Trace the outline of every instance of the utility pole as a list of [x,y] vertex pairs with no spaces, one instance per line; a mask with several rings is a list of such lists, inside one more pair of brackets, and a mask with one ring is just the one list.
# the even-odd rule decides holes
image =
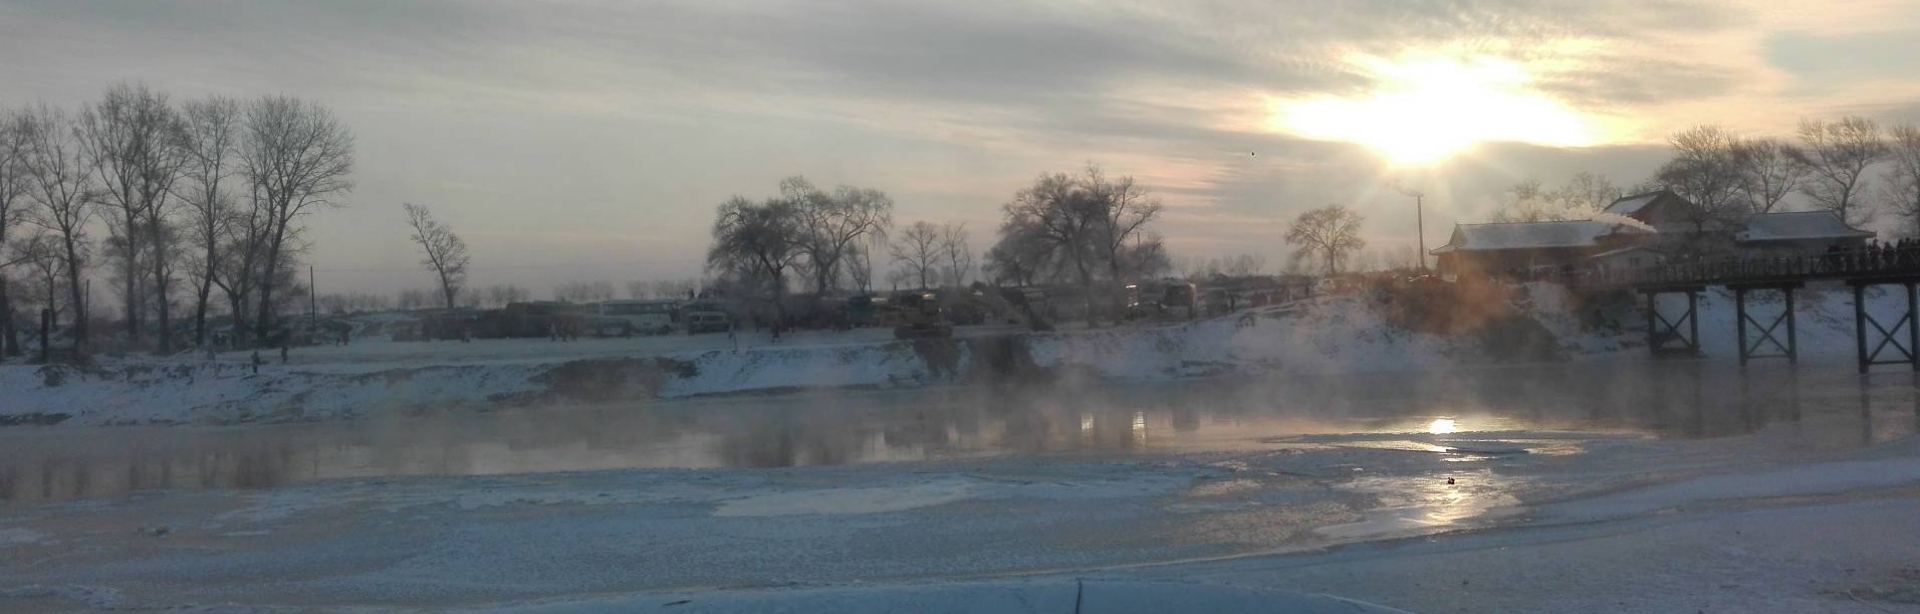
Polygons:
[[1423,273],[1427,271],[1425,260],[1427,253],[1424,247],[1423,192],[1400,186],[1399,191],[1404,195],[1412,197],[1416,200],[1416,218],[1418,251],[1417,255],[1419,266],[1419,270]]
[[310,263],[309,268],[309,296],[310,300],[309,323],[309,336],[317,329],[317,284],[315,280],[314,268]]

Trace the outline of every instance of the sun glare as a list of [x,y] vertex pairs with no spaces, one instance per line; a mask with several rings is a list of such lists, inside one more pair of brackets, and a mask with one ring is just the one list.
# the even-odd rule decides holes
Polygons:
[[1377,87],[1362,97],[1320,97],[1274,101],[1274,127],[1308,138],[1352,142],[1371,148],[1395,166],[1419,166],[1437,163],[1486,141],[1508,141],[1557,146],[1584,146],[1594,143],[1591,125],[1578,112],[1530,88],[1531,78],[1519,64],[1494,58],[1389,60],[1371,56],[1357,56],[1348,61],[1376,78]]
[[1450,418],[1437,418],[1428,425],[1428,429],[1431,434],[1450,434],[1458,432],[1458,427],[1455,420]]

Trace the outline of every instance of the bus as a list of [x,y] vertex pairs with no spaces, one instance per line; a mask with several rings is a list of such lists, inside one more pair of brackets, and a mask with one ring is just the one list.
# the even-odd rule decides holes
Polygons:
[[674,328],[675,315],[678,310],[679,300],[613,300],[599,303],[595,328],[596,332],[605,336],[617,335],[622,336],[639,335],[661,335],[671,333]]

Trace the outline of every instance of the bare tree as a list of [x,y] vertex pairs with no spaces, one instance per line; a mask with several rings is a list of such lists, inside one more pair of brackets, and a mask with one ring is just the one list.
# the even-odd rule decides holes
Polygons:
[[718,207],[707,260],[709,269],[717,272],[738,271],[746,274],[750,280],[762,280],[767,284],[776,316],[776,326],[784,326],[786,315],[784,300],[786,275],[803,253],[795,238],[800,232],[798,215],[791,203],[781,199],[772,199],[758,206],[737,195]]
[[183,108],[184,125],[181,148],[186,158],[180,185],[175,189],[191,213],[189,239],[194,245],[198,261],[192,274],[195,285],[194,325],[196,346],[206,344],[206,322],[211,294],[219,276],[224,243],[228,237],[228,222],[233,216],[231,196],[224,181],[234,173],[232,161],[238,136],[240,105],[236,100],[215,96],[186,103]]
[[420,264],[427,270],[435,273],[448,310],[456,309],[456,297],[465,286],[470,256],[464,240],[452,231],[451,227],[436,220],[426,206],[404,203],[403,208],[407,214],[409,226],[414,233],[411,238],[420,248],[423,258]]
[[1896,211],[1914,225],[1914,236],[1920,237],[1920,126],[1908,124],[1893,127],[1890,131],[1890,157],[1893,165],[1885,172],[1882,190],[1886,199]]
[[417,289],[407,289],[399,293],[397,303],[398,309],[405,311],[412,311],[426,308],[431,302],[432,291]]
[[14,302],[6,274],[10,265],[24,263],[25,259],[8,251],[10,239],[18,240],[12,230],[24,221],[29,181],[24,159],[27,144],[23,130],[17,117],[11,112],[0,112],[0,359],[16,355],[20,352],[15,320]]
[[1753,213],[1769,213],[1789,194],[1800,188],[1807,175],[1807,167],[1797,161],[1798,151],[1793,145],[1774,139],[1756,139],[1743,142],[1743,165],[1739,170],[1738,191]]
[[[1111,282],[1117,282],[1146,271],[1138,267],[1150,266],[1159,271],[1170,265],[1159,242],[1129,246],[1128,239],[1145,235],[1147,226],[1157,218],[1162,206],[1128,176],[1110,180],[1096,167],[1090,165],[1082,175],[1073,178],[1063,173],[1042,174],[1031,187],[1022,190],[1003,209],[1002,241],[993,252],[996,268],[1004,273],[1008,265],[1038,254],[1015,254],[1028,246],[1043,248],[1045,256],[1071,266],[1083,289],[1090,324],[1097,321],[1095,272],[1104,267]],[[1007,242],[1017,238],[1017,245]]]
[[986,254],[984,268],[996,283],[1027,286],[1057,274],[1060,270],[1062,263],[1059,253],[1046,230],[1039,225],[1039,218],[1023,216],[1011,216],[1004,221],[999,231],[999,240]]
[[1538,178],[1529,178],[1516,183],[1502,192],[1499,197],[1499,207],[1493,216],[1495,222],[1532,222],[1590,218],[1622,196],[1623,190],[1603,174],[1583,171],[1575,174],[1565,185],[1549,189]]
[[1796,160],[1808,168],[1808,178],[1800,187],[1801,192],[1822,208],[1836,212],[1848,223],[1864,223],[1871,218],[1870,212],[1862,212],[1858,198],[1866,170],[1886,155],[1888,145],[1882,140],[1878,125],[1866,118],[1850,116],[1837,121],[1802,120],[1798,129],[1802,147],[1797,150]]
[[1258,254],[1240,254],[1232,257],[1223,258],[1219,269],[1221,273],[1233,277],[1243,277],[1259,275],[1264,271],[1266,264],[1265,258]]
[[951,286],[965,286],[973,268],[973,256],[969,243],[969,235],[964,223],[949,223],[942,225],[938,247],[939,257],[944,263],[946,283]]
[[487,304],[496,307],[503,307],[509,304],[527,301],[530,297],[530,292],[515,285],[495,285],[487,288],[485,292]]
[[615,288],[611,281],[571,281],[562,283],[555,286],[553,293],[555,300],[573,303],[592,303],[612,300],[616,294]]
[[1551,198],[1539,179],[1529,178],[1516,183],[1502,192],[1500,207],[1494,215],[1494,221],[1505,223],[1550,221],[1568,219],[1569,213]]
[[263,243],[263,272],[254,324],[257,337],[265,338],[272,328],[277,274],[301,228],[301,218],[319,209],[344,204],[337,201],[353,188],[348,178],[353,166],[353,136],[327,109],[319,104],[284,96],[267,96],[251,102],[245,109],[244,134],[238,156],[250,188],[250,196],[264,210],[266,224]]
[[917,279],[919,288],[932,288],[939,277],[940,244],[942,233],[940,226],[924,221],[917,221],[903,229],[894,239],[890,247],[891,254],[895,262],[901,264],[909,279]]
[[1365,217],[1342,205],[1336,204],[1302,213],[1290,225],[1285,237],[1287,244],[1299,246],[1295,258],[1315,258],[1324,260],[1328,276],[1338,275],[1338,264],[1356,251],[1364,248],[1366,242],[1358,235]]
[[77,139],[74,126],[69,117],[57,109],[43,103],[21,115],[16,126],[24,137],[23,160],[29,195],[37,207],[28,217],[29,222],[53,233],[57,242],[61,268],[66,275],[76,352],[83,352],[88,336],[88,316],[80,276],[85,267],[90,243],[86,230],[93,212],[89,204],[94,189],[85,155]]
[[1683,214],[1694,227],[1696,235],[1704,233],[1711,224],[1725,221],[1745,205],[1740,199],[1742,171],[1746,166],[1744,146],[1734,134],[1719,126],[1701,125],[1677,133],[1668,139],[1676,155],[1659,170],[1658,177],[1667,188],[1688,201],[1690,205]]
[[1575,174],[1569,182],[1554,192],[1553,199],[1559,202],[1569,218],[1578,219],[1587,219],[1599,213],[1607,206],[1624,195],[1623,190],[1612,182],[1605,174],[1583,171]]
[[171,279],[166,226],[170,210],[168,197],[186,161],[180,148],[183,125],[165,96],[146,87],[122,82],[111,87],[102,100],[84,110],[79,120],[81,143],[99,188],[100,201],[111,210],[108,227],[122,262],[126,325],[130,339],[137,343],[141,336],[142,275],[151,271],[158,314],[159,351],[166,354],[171,350],[168,291]]
[[24,266],[28,269],[31,282],[28,286],[29,293],[22,294],[19,302],[36,303],[45,307],[57,321],[62,311],[60,292],[60,281],[66,274],[60,239],[53,233],[43,231],[27,237],[24,241],[16,239],[11,243],[7,256],[7,263]]
[[831,195],[820,190],[803,177],[795,176],[782,181],[780,188],[783,198],[792,206],[798,227],[794,240],[801,255],[807,259],[807,268],[813,277],[816,300],[835,288],[843,260],[862,238],[883,234],[891,224],[892,200],[882,191],[839,185]]
[[1143,257],[1143,253],[1126,254],[1128,240],[1140,237],[1150,223],[1157,219],[1163,205],[1128,175],[1109,181],[1098,167],[1089,166],[1082,184],[1091,194],[1093,203],[1098,205],[1101,218],[1097,226],[1100,250],[1109,268],[1110,279],[1117,282],[1127,279],[1133,274],[1150,274],[1142,269],[1127,270],[1126,263],[1143,264],[1152,259]]
[[855,288],[862,293],[870,293],[873,288],[873,250],[886,244],[885,235],[875,234],[867,241],[849,246],[845,260],[847,272]]
[[690,299],[692,294],[698,287],[698,280],[691,278],[659,280],[652,283],[653,297],[657,299]]

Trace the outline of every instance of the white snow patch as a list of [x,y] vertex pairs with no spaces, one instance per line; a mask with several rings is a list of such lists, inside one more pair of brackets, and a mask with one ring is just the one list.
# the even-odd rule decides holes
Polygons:
[[971,498],[978,493],[978,484],[964,480],[942,480],[894,487],[820,489],[759,494],[725,501],[712,513],[716,517],[758,517],[800,515],[840,515],[896,512],[951,503]]
[[1759,473],[1710,475],[1658,486],[1544,507],[1539,519],[1546,522],[1582,522],[1634,516],[1667,510],[1734,500],[1839,494],[1852,491],[1892,488],[1920,484],[1920,457],[1819,463]]

